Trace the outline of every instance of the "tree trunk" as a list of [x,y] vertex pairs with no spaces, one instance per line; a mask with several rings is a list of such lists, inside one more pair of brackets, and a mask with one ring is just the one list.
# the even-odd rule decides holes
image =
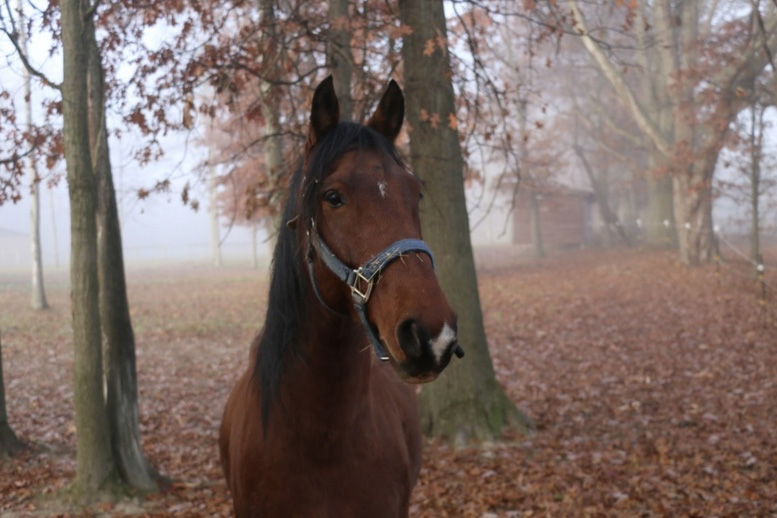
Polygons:
[[657,247],[673,247],[676,243],[676,231],[673,201],[673,182],[670,176],[656,177],[648,174],[647,182],[648,186],[648,202],[646,218],[646,241],[649,245]]
[[328,15],[330,26],[328,36],[327,58],[329,67],[332,73],[336,92],[340,108],[340,120],[347,121],[353,120],[353,102],[351,90],[351,85],[353,69],[353,58],[351,52],[351,35],[347,26],[349,18],[349,0],[331,0]]
[[612,235],[613,227],[623,241],[626,246],[631,247],[631,242],[623,225],[619,222],[617,214],[612,209],[609,203],[608,172],[605,168],[602,173],[603,178],[598,178],[591,165],[588,161],[583,151],[579,146],[575,145],[573,149],[580,160],[584,170],[594,191],[594,195],[598,205],[599,214],[604,224],[604,231],[602,235],[602,243],[605,248],[610,248],[612,245]]
[[107,409],[112,454],[122,480],[135,489],[149,492],[158,489],[154,479],[157,475],[147,462],[142,451],[139,427],[135,348],[134,334],[129,311],[124,270],[121,232],[110,160],[105,110],[104,71],[92,21],[87,19],[85,31],[88,55],[89,141],[92,154],[92,165],[97,179],[98,189],[97,211],[99,296],[100,313],[105,350],[105,377],[107,385]]
[[14,433],[9,424],[6,409],[3,372],[2,353],[2,344],[0,339],[0,458],[12,455],[23,448],[23,444]]
[[[470,236],[463,180],[463,164],[457,131],[448,123],[455,110],[447,48],[437,48],[431,56],[424,55],[425,44],[429,39],[447,36],[442,0],[401,0],[400,7],[402,24],[412,28],[412,34],[405,36],[402,50],[406,83],[407,115],[410,126],[410,155],[413,168],[425,183],[425,199],[422,203],[422,231],[437,259],[437,275],[452,305],[458,312],[459,339],[467,351],[467,356],[460,361],[454,361],[436,382],[423,386],[420,397],[423,426],[426,432],[461,444],[473,438],[498,439],[503,428],[510,425],[526,428],[528,423],[505,394],[495,378],[484,330]],[[421,119],[421,109],[432,115],[439,114],[441,124],[436,128]]]
[[257,239],[258,225],[256,221],[252,221],[251,226],[251,241],[252,263],[252,268],[257,270],[258,266],[258,254]]
[[530,187],[529,198],[530,233],[535,257],[540,258],[544,257],[545,253],[542,235],[542,231],[540,210],[539,206],[540,196],[536,191],[538,186],[533,174],[529,168],[528,152],[527,111],[527,103],[526,99],[521,99],[520,104],[521,108],[520,119],[520,142],[519,146],[520,158],[520,173],[529,180]]
[[[265,29],[265,53],[262,59],[266,61],[267,81],[260,81],[261,102],[265,137],[263,146],[266,174],[270,191],[268,203],[270,211],[269,220],[271,224],[268,230],[268,238],[271,250],[274,250],[275,241],[279,233],[283,199],[283,188],[282,169],[283,163],[281,131],[279,120],[279,103],[277,90],[273,88],[272,81],[279,81],[281,77],[276,35],[275,31],[277,24],[275,13],[275,0],[261,0],[260,7],[261,11],[260,18]],[[258,262],[254,259],[255,269]]]
[[71,231],[71,300],[74,341],[73,380],[73,396],[75,405],[76,443],[77,449],[75,490],[77,497],[92,498],[114,474],[115,466],[111,452],[110,434],[103,393],[101,337],[98,274],[96,216],[97,203],[97,184],[90,157],[88,122],[87,78],[87,46],[83,16],[90,8],[89,2],[69,0],[61,3],[61,27],[64,63],[64,76],[62,85],[64,133],[64,143],[70,203]]
[[760,213],[759,209],[760,187],[762,142],[763,132],[763,118],[764,110],[760,109],[760,116],[757,116],[757,106],[754,102],[751,108],[751,116],[750,143],[751,149],[750,182],[751,220],[750,253],[751,261],[759,265],[761,260],[760,239]]
[[708,262],[712,260],[714,248],[714,242],[712,218],[712,206],[711,187],[707,184],[711,182],[711,178],[699,178],[695,175],[680,174],[674,177],[674,210],[677,217],[677,232],[679,244],[680,258],[684,264],[695,265]]
[[49,188],[48,191],[51,216],[52,223],[53,245],[55,262],[55,266],[58,268],[60,265],[58,242],[57,228],[56,221],[56,217],[53,188]]
[[215,267],[222,267],[221,242],[219,224],[218,199],[217,194],[218,180],[213,166],[209,161],[209,209],[211,233],[212,265]]
[[540,258],[545,256],[543,241],[542,236],[541,217],[539,207],[539,199],[540,195],[533,191],[529,193],[530,211],[530,228],[533,247],[535,257]]
[[[43,275],[40,232],[40,204],[39,181],[35,157],[30,157],[29,182],[31,199],[30,222],[30,234],[32,263],[31,292],[31,308],[36,309],[45,309],[49,307],[45,293]],[[25,68],[23,73],[26,123],[28,131],[32,128],[32,109],[31,80],[29,71]],[[19,42],[23,53],[28,56],[27,43],[27,29],[22,0],[19,0],[18,8],[19,18]]]

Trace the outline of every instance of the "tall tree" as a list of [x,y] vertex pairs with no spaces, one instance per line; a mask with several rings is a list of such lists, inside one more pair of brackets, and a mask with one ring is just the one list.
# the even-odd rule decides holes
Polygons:
[[4,456],[11,455],[15,453],[24,446],[14,433],[9,423],[6,409],[4,385],[2,354],[2,343],[0,339],[0,459]]
[[[710,260],[715,246],[712,221],[712,180],[718,157],[731,123],[745,104],[741,91],[746,91],[769,61],[763,48],[777,49],[777,17],[773,9],[765,21],[765,31],[756,31],[756,16],[735,14],[727,19],[719,17],[718,3],[689,0],[682,2],[649,2],[642,0],[629,5],[633,12],[632,23],[638,41],[634,54],[645,75],[643,96],[626,80],[623,71],[606,51],[601,41],[591,32],[585,15],[575,0],[569,0],[573,29],[579,35],[592,60],[611,85],[639,128],[655,151],[651,156],[651,165],[669,170],[672,182],[672,200],[681,260],[692,265]],[[758,9],[758,3],[751,3],[753,12]]]
[[58,239],[56,215],[54,197],[54,188],[52,187],[48,189],[49,205],[49,209],[51,214],[52,232],[52,246],[54,253],[54,264],[58,269],[60,265]]
[[83,38],[88,56],[87,82],[88,94],[88,141],[91,152],[91,164],[97,181],[97,244],[100,320],[105,351],[105,379],[107,387],[106,409],[110,431],[110,441],[113,460],[123,481],[134,488],[146,491],[155,491],[157,474],[147,461],[142,450],[139,427],[135,342],[127,295],[120,224],[110,158],[106,117],[106,103],[105,80],[101,51],[96,38],[93,14],[84,20]]
[[[280,93],[277,88],[272,87],[274,82],[279,82],[282,78],[280,58],[278,50],[277,31],[277,22],[275,8],[276,0],[261,0],[260,7],[260,22],[264,28],[262,42],[265,51],[262,56],[263,63],[265,70],[265,76],[260,79],[260,99],[264,121],[264,165],[270,193],[268,197],[269,215],[267,219],[267,224],[269,248],[270,253],[274,250],[276,238],[279,232],[282,198],[282,189],[283,181],[282,174],[283,156],[278,97]],[[256,246],[254,242],[253,249],[254,258],[253,263],[256,268]],[[256,230],[254,223],[252,230],[252,237],[255,241]],[[255,219],[257,214],[252,214],[250,218]]]
[[410,156],[413,168],[425,183],[425,197],[422,203],[422,233],[438,258],[438,277],[452,305],[458,312],[459,340],[468,350],[464,360],[453,363],[435,383],[424,386],[421,392],[422,421],[427,433],[462,443],[474,438],[491,439],[498,438],[502,429],[509,425],[525,427],[528,423],[504,393],[495,377],[484,329],[471,243],[463,180],[463,163],[456,122],[454,95],[449,58],[446,25],[442,0],[400,0],[401,23],[413,31],[403,37],[403,55],[408,120],[410,127]]
[[62,87],[63,133],[70,205],[71,233],[71,302],[74,339],[73,392],[76,414],[76,470],[75,491],[81,497],[88,497],[98,493],[116,470],[111,450],[110,435],[103,391],[101,336],[96,218],[97,204],[97,181],[92,164],[90,149],[88,87],[88,42],[84,36],[87,29],[84,16],[92,12],[89,0],[67,0],[61,3],[61,27],[64,70]]
[[340,106],[340,119],[346,121],[352,120],[353,114],[353,101],[351,87],[351,81],[353,73],[353,59],[351,45],[351,33],[349,29],[349,0],[331,0],[328,15],[330,24],[328,33],[327,58],[327,64],[333,76],[336,92]]
[[520,141],[519,145],[520,161],[521,167],[520,171],[523,177],[529,180],[531,186],[529,194],[529,208],[531,236],[535,257],[540,258],[545,256],[540,215],[538,187],[537,182],[534,178],[529,166],[527,119],[528,102],[524,98],[520,103],[521,108],[520,119]]
[[209,205],[208,210],[210,219],[211,233],[212,266],[219,267],[223,265],[222,261],[220,229],[219,220],[218,195],[218,187],[219,183],[218,176],[213,165],[209,163],[208,168]]
[[[40,200],[39,185],[40,179],[38,173],[36,156],[32,155],[29,159],[29,170],[28,174],[31,200],[30,219],[30,232],[32,263],[31,304],[32,309],[45,309],[49,307],[46,297],[44,285],[40,230]],[[25,116],[27,131],[31,134],[32,126],[32,107],[31,74],[25,67],[23,72],[25,107]],[[25,20],[23,1],[19,0],[18,7],[19,33],[18,37],[21,51],[28,56],[27,41],[27,26]]]
[[[55,163],[65,153],[71,213],[71,296],[74,340],[73,388],[76,411],[77,472],[74,486],[78,496],[89,499],[107,483],[115,481],[114,472],[135,489],[154,490],[158,476],[144,458],[140,444],[134,340],[127,299],[119,221],[110,163],[106,119],[106,84],[101,51],[96,38],[94,26],[97,8],[104,7],[99,21],[108,27],[112,18],[123,8],[122,4],[112,4],[109,9],[99,1],[74,0],[51,6],[40,13],[42,28],[60,28],[65,77],[61,85],[55,84],[33,67],[17,37],[18,20],[0,17],[0,29],[12,43],[20,60],[28,72],[61,95],[62,132],[50,119],[60,112],[58,99],[45,100],[48,127],[40,128],[26,139],[35,151],[45,156],[47,164]],[[107,30],[111,48],[122,48],[126,34]],[[13,136],[13,129],[2,128]]]
[[764,122],[765,107],[754,101],[750,108],[751,116],[749,136],[750,159],[749,170],[751,215],[750,236],[750,260],[757,265],[762,263],[760,237],[760,206],[761,184],[761,166],[763,150]]

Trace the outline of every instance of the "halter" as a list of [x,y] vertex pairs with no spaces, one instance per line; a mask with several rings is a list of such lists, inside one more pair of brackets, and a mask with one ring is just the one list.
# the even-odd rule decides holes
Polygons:
[[315,227],[315,222],[311,220],[311,227],[308,233],[308,251],[306,260],[308,265],[308,270],[314,293],[323,306],[332,312],[345,316],[341,313],[331,308],[323,299],[318,289],[314,273],[313,250],[336,277],[347,284],[350,289],[355,309],[360,321],[368,335],[377,357],[382,361],[390,360],[389,354],[375,333],[367,318],[367,304],[373,289],[376,276],[392,262],[408,252],[422,252],[428,255],[434,269],[434,256],[425,242],[419,239],[403,239],[393,243],[367,261],[361,266],[355,269],[351,269],[338,258],[325,243]]

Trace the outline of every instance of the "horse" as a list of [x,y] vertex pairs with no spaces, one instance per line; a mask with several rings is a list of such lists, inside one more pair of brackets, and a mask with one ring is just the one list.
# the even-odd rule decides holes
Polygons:
[[422,183],[403,163],[394,145],[404,119],[404,95],[392,79],[367,124],[340,121],[338,103],[331,76],[317,86],[312,101],[308,136],[299,168],[292,178],[273,257],[267,312],[263,328],[251,345],[251,362],[228,397],[220,429],[219,444],[221,463],[237,517],[396,517],[408,515],[410,495],[420,472],[422,442],[419,413],[413,383],[431,382],[446,368],[453,354],[464,355],[457,341],[456,317],[435,277],[433,253],[421,238],[419,211]]

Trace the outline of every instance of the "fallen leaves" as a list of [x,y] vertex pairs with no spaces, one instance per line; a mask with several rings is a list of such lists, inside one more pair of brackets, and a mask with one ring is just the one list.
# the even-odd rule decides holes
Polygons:
[[[670,252],[581,252],[536,263],[498,251],[479,260],[481,295],[495,370],[507,393],[537,423],[537,431],[528,437],[506,434],[504,442],[457,449],[434,440],[427,440],[421,477],[413,495],[411,515],[427,517],[630,516],[757,516],[777,513],[777,341],[775,322],[764,319],[758,302],[759,292],[746,277],[714,274],[714,266],[688,269],[676,264]],[[129,275],[130,299],[137,335],[141,425],[145,450],[155,467],[175,481],[164,493],[105,505],[96,512],[117,516],[230,516],[230,502],[218,462],[216,438],[224,402],[236,378],[247,363],[249,340],[261,324],[266,288],[262,273],[190,267],[176,270],[136,270]],[[72,480],[75,464],[70,368],[73,361],[65,274],[47,286],[54,309],[44,313],[27,310],[27,279],[0,277],[0,323],[2,327],[9,417],[17,434],[36,447],[0,466],[0,513],[18,516],[75,512],[55,507],[54,495]]]
[[[513,400],[537,422],[538,432],[526,438],[507,436],[507,442],[493,447],[493,457],[483,457],[482,447],[456,452],[432,441],[427,447],[424,475],[414,495],[419,516],[599,516],[766,516],[777,511],[777,436],[770,417],[777,409],[777,328],[759,318],[758,293],[752,283],[727,276],[717,285],[713,266],[689,270],[677,264],[669,253],[579,253],[572,257],[552,258],[541,264],[487,266],[493,258],[481,261],[480,285],[488,335],[498,377]],[[497,476],[479,479],[471,475],[473,468],[496,471]],[[773,293],[771,301],[773,312],[777,307]]]

